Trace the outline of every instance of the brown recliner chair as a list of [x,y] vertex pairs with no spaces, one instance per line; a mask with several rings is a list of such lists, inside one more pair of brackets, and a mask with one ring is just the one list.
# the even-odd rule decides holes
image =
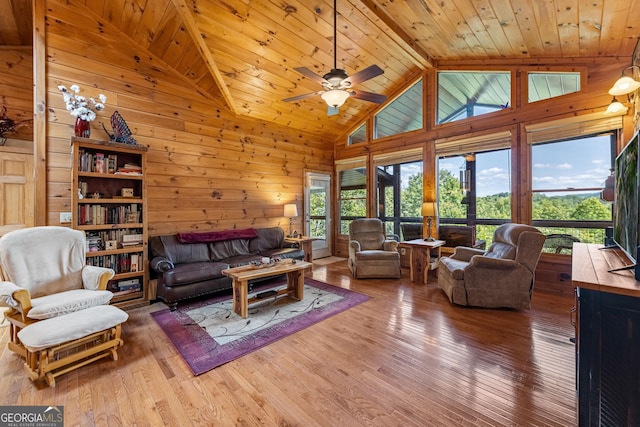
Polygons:
[[457,247],[451,257],[441,257],[439,264],[438,282],[453,304],[493,308],[506,307],[521,309],[529,309],[534,282],[534,272],[540,256],[546,236],[530,225],[508,223],[498,227],[494,233],[493,242],[486,251],[465,247]]
[[388,240],[385,235],[384,224],[377,218],[361,218],[353,221],[349,226],[349,267],[354,277],[359,278],[397,278],[401,277],[400,255],[397,250],[398,241]]

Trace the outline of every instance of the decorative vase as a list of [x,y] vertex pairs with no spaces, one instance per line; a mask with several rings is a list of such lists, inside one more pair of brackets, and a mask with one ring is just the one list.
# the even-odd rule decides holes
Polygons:
[[90,128],[90,122],[86,120],[84,120],[79,117],[77,117],[74,130],[76,138],[77,137],[89,138],[91,129]]

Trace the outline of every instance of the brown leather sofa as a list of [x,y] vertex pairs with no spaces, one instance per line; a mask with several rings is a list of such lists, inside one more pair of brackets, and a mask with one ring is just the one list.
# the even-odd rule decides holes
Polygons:
[[191,298],[231,289],[231,279],[222,274],[222,270],[260,260],[264,257],[275,258],[292,258],[302,260],[305,253],[294,243],[289,243],[284,240],[284,231],[278,227],[272,227],[222,232],[200,233],[186,233],[151,237],[149,242],[151,255],[151,278],[157,279],[157,297],[169,305],[172,310],[176,310],[178,302]]

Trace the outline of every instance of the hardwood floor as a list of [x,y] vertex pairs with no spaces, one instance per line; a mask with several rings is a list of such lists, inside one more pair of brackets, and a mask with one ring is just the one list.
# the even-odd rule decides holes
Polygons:
[[359,426],[473,426],[520,425],[570,426],[576,424],[575,361],[574,346],[569,340],[574,334],[568,314],[574,300],[568,292],[554,292],[546,287],[535,291],[531,311],[474,309],[451,305],[437,285],[436,276],[430,275],[428,285],[410,283],[407,269],[400,280],[352,280],[345,261],[314,268],[314,278],[372,296],[367,302],[196,378],[148,313],[166,307],[160,303],[129,311],[130,318],[123,328],[125,343],[117,363],[106,359],[57,378],[55,389],[32,384],[23,372],[21,360],[6,348],[7,328],[0,329],[0,405],[64,405],[65,426]]

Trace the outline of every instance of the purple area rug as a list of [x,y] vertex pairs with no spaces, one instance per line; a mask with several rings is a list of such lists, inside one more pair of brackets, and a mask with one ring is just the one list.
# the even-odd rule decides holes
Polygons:
[[[368,300],[368,296],[305,277],[304,297],[301,302],[285,296],[269,297],[250,305],[248,317],[243,319],[232,311],[232,300],[230,294],[183,306],[172,312],[168,309],[158,311],[150,314],[167,335],[195,375],[199,375],[330,317]],[[286,287],[285,282],[261,286],[257,293],[266,289],[277,289]]]

